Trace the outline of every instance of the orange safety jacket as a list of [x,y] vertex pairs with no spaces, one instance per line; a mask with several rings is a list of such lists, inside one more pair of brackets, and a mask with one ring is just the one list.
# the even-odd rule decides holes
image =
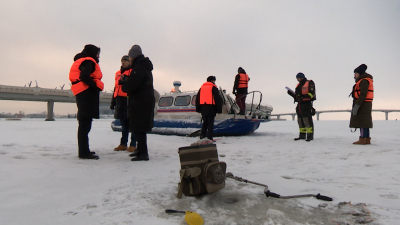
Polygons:
[[122,75],[129,76],[130,76],[131,70],[133,69],[128,69],[130,70],[125,70],[121,75],[121,70],[117,71],[115,75],[115,83],[114,98],[118,96],[125,97],[127,97],[127,93],[122,91],[122,85],[120,85],[118,84],[120,79],[121,79]]
[[211,105],[215,105],[215,102],[214,97],[212,93],[212,88],[215,87],[217,88],[217,86],[211,82],[206,82],[201,86],[200,93],[200,101],[199,99],[200,105],[208,104]]
[[90,87],[79,79],[80,75],[81,72],[79,68],[82,62],[86,60],[94,61],[95,65],[95,70],[90,76],[95,82],[97,87],[102,90],[104,89],[104,84],[101,80],[102,76],[102,73],[99,66],[95,60],[93,58],[89,57],[85,57],[79,59],[75,61],[71,67],[69,75],[69,78],[71,82],[72,86],[71,85],[71,90],[75,96],[80,93],[89,88]]
[[[306,95],[310,97],[308,98],[304,98],[301,100],[305,101],[309,101],[311,100],[311,96],[308,95],[309,91],[309,81],[311,80],[307,80],[302,87],[301,92],[301,93],[303,96]],[[300,83],[298,83],[296,87],[296,88],[298,87]]]
[[365,99],[366,102],[372,102],[373,100],[374,95],[373,80],[369,78],[361,78],[356,84],[353,91],[354,95],[354,99],[357,100],[359,98],[360,92],[360,82],[364,79],[369,81],[369,83],[367,95]]
[[239,74],[240,76],[237,88],[248,88],[248,86],[249,76],[246,74],[241,73]]

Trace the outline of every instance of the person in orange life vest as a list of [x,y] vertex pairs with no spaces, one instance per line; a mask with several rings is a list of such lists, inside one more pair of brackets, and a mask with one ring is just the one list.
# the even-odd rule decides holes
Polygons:
[[88,135],[91,129],[92,122],[92,118],[99,119],[99,93],[103,90],[104,86],[103,82],[101,81],[102,73],[98,64],[99,60],[100,48],[90,44],[85,46],[81,53],[78,53],[74,58],[74,62],[70,70],[69,77],[71,84],[71,90],[75,96],[78,111],[77,114],[77,119],[79,124],[78,129],[78,154],[80,159],[99,159],[95,152],[91,152],[89,148],[89,142]]
[[354,78],[356,83],[353,87],[351,95],[353,99],[352,111],[349,128],[360,128],[360,135],[359,140],[352,144],[362,144],[360,145],[370,144],[370,140],[371,140],[369,128],[373,128],[372,117],[372,103],[374,95],[373,81],[373,77],[369,74],[365,72],[367,68],[366,64],[362,64],[354,70]]
[[240,115],[244,115],[245,114],[246,106],[245,102],[248,91],[248,83],[250,79],[243,68],[239,66],[238,70],[238,74],[235,77],[234,87],[233,88],[233,94],[236,95],[236,99],[235,99],[240,109]]
[[213,135],[214,119],[217,113],[222,113],[222,101],[217,87],[215,84],[216,79],[215,76],[209,76],[204,84],[200,88],[196,97],[196,112],[201,113],[203,122],[201,132],[200,139],[207,138],[210,140],[213,140]]
[[122,85],[118,82],[126,76],[129,76],[131,71],[130,66],[131,68],[129,57],[128,55],[124,55],[121,60],[121,66],[120,70],[116,72],[115,79],[115,86],[113,96],[111,103],[110,108],[114,110],[115,108],[114,115],[114,119],[119,119],[122,127],[122,136],[120,140],[120,145],[113,150],[116,151],[122,151],[126,150],[129,152],[134,152],[136,149],[136,140],[135,136],[133,132],[131,132],[131,139],[130,144],[128,149],[127,145],[129,134],[129,130],[128,107],[128,98],[126,93],[122,91]]
[[314,136],[314,129],[312,116],[315,114],[315,110],[312,105],[312,101],[316,100],[315,85],[312,80],[308,80],[303,73],[298,73],[296,76],[298,83],[295,90],[295,94],[289,91],[288,92],[294,99],[294,101],[298,103],[296,107],[296,112],[298,120],[299,130],[299,137],[293,140],[299,140],[304,139],[307,141],[313,140]]

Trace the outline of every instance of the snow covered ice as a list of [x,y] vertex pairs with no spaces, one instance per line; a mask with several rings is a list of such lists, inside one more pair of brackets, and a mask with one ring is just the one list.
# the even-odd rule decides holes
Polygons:
[[179,147],[188,146],[198,139],[179,136],[148,135],[150,162],[131,162],[127,152],[116,152],[112,149],[118,145],[121,133],[112,131],[110,127],[111,119],[94,120],[89,137],[91,150],[100,155],[100,160],[80,160],[77,156],[77,121],[72,119],[58,119],[53,122],[45,122],[41,119],[23,119],[19,122],[0,119],[0,224],[185,224],[183,214],[169,215],[163,211],[169,209],[192,211],[199,213],[207,224],[262,224],[266,225],[289,224],[400,224],[400,121],[374,121],[374,127],[371,131],[371,146],[352,145],[358,138],[358,132],[351,133],[347,121],[315,121],[315,140],[310,142],[292,140],[299,134],[296,121],[274,121],[262,124],[256,132],[250,135],[237,137],[224,137],[216,143],[221,160],[227,163],[228,171],[239,177],[268,185],[270,191],[283,195],[320,194],[334,198],[333,202],[324,202],[314,198],[284,199],[265,198],[262,187],[227,179],[225,188],[213,194],[197,197],[176,198],[180,165],[177,151]]

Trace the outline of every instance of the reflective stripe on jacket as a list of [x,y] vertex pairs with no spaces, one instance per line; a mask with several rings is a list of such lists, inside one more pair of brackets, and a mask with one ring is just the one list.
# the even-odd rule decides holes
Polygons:
[[[304,95],[308,95],[310,97],[308,98],[304,98],[301,100],[306,101],[310,101],[312,97],[309,93],[309,81],[311,80],[307,80],[304,84],[301,89],[301,93],[304,97]],[[300,83],[298,83],[296,87],[296,88],[298,87]]]
[[211,105],[215,105],[215,102],[214,97],[212,93],[212,88],[215,87],[217,88],[217,86],[211,82],[206,82],[201,86],[200,93],[200,103],[198,104],[202,105],[207,104]]
[[117,71],[115,77],[115,83],[114,98],[118,96],[127,97],[127,93],[123,92],[122,89],[122,85],[120,85],[118,84],[120,79],[121,79],[122,75],[129,76],[130,76],[131,70],[133,69],[131,69],[124,71],[121,75],[121,70]]
[[71,87],[71,91],[72,91],[74,95],[76,95],[89,88],[89,86],[80,80],[80,74],[81,72],[79,68],[82,62],[86,60],[89,60],[95,63],[95,70],[90,76],[94,81],[95,82],[97,87],[102,90],[104,89],[104,84],[101,80],[102,76],[102,73],[99,66],[95,60],[93,58],[89,57],[85,57],[77,60],[72,64],[69,75],[69,81],[70,79],[72,85]]
[[248,84],[249,78],[247,74],[240,73],[240,75],[239,73],[240,77],[238,85],[236,88],[248,88]]
[[369,83],[367,95],[365,99],[366,102],[372,102],[374,95],[373,80],[369,78],[363,78],[359,80],[354,87],[353,94],[354,92],[354,99],[357,100],[359,98],[360,94],[360,82],[364,79],[368,81],[369,81]]

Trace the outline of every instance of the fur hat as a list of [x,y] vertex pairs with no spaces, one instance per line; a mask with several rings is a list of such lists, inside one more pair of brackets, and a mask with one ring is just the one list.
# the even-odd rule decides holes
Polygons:
[[300,74],[299,72],[296,76],[296,78],[305,78],[305,75],[304,74],[300,72]]
[[140,46],[138,45],[133,45],[129,51],[128,55],[130,55],[128,56],[134,59],[138,57],[140,55],[142,55],[142,51]]
[[214,76],[210,76],[207,78],[207,82],[216,81],[216,77]]
[[354,68],[354,73],[357,73],[361,75],[364,74],[367,68],[367,65],[363,64],[362,64],[359,66],[355,69]]

